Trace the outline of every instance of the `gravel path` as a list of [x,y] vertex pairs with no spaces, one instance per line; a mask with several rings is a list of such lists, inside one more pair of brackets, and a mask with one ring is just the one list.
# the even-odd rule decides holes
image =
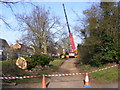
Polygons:
[[[76,75],[74,76],[68,76],[56,77],[52,77],[50,81],[50,83],[48,87],[49,88],[79,88],[83,87],[84,84],[83,79],[84,81],[84,76],[82,75]],[[68,60],[66,60],[63,64],[63,66],[62,64],[57,73],[63,73],[67,74],[72,73],[76,73],[80,71],[76,68],[76,67],[75,63],[77,59],[73,58],[72,58]]]

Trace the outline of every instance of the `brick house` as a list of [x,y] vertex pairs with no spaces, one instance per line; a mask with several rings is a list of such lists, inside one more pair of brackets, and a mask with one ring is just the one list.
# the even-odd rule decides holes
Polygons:
[[24,44],[19,43],[18,40],[17,40],[15,45],[14,45],[10,47],[18,52],[16,52],[18,56],[18,57],[28,55],[34,55],[35,49],[34,51],[34,47],[30,46],[28,46]]

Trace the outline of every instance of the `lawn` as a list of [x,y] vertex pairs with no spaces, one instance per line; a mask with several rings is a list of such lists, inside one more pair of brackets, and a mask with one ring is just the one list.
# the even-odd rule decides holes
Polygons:
[[[65,59],[53,59],[55,60],[50,62],[49,66],[48,66],[44,68],[42,69],[44,70],[39,70],[37,74],[33,73],[27,72],[23,70],[23,73],[17,73],[22,75],[19,76],[25,76],[23,75],[28,76],[34,75],[32,76],[34,76],[46,74],[51,74],[55,72],[57,70],[64,60]],[[20,83],[18,84],[23,83],[31,83],[29,82],[35,83],[33,82],[37,83],[35,82],[41,82],[39,81],[43,78],[42,77],[39,77],[35,78],[23,79],[9,80],[3,80],[3,84],[4,82],[3,86],[11,85],[11,83]],[[10,72],[11,72],[13,73],[9,76],[17,76],[13,74],[18,72],[14,72],[14,73],[12,72],[13,70],[16,71],[13,69],[15,69],[14,65],[11,64],[11,61],[7,62],[8,61],[1,61],[0,64],[2,62],[4,65],[5,66],[7,67],[5,68],[7,72],[8,70],[10,74]]]
[[57,66],[57,67],[61,65],[64,60],[65,59],[55,59],[55,60],[50,62],[50,65]]
[[[102,82],[108,83],[106,82],[118,81],[118,66],[110,68],[103,70],[102,70],[95,72],[89,74],[89,76],[98,81],[99,82],[104,83]],[[81,65],[80,68],[81,71],[82,69],[82,72],[90,72],[96,70],[98,70],[98,68],[90,66],[91,65]],[[100,69],[101,69],[105,67],[100,67]],[[106,67],[108,67],[107,65]]]

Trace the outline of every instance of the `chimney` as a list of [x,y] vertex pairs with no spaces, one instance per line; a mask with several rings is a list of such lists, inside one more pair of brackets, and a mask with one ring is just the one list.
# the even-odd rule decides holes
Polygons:
[[18,42],[20,41],[16,40],[16,44],[20,43]]

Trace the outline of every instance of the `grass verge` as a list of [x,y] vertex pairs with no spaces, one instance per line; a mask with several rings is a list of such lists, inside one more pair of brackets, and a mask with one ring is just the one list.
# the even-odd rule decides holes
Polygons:
[[53,70],[51,71],[56,71],[62,63],[63,63],[64,59],[55,59],[55,60],[50,62],[50,64],[49,64],[51,69]]
[[50,62],[50,65],[56,66],[60,66],[64,60],[65,59],[55,59],[55,60]]
[[[19,73],[15,71],[16,70],[16,66],[15,68],[14,63],[13,66],[10,62],[4,61],[3,60],[4,66],[6,70],[3,69],[3,70],[8,72],[9,70],[9,74],[12,74],[9,76],[16,76],[16,73],[20,75],[21,76],[25,75],[26,76],[32,76],[30,75],[34,76],[37,75],[50,74],[54,73],[59,67],[62,63],[64,60],[65,59],[54,59],[54,61],[51,61],[49,65],[50,66],[48,66],[44,68],[42,69],[44,70],[39,70],[36,75],[34,72],[30,73],[31,72],[24,72],[26,71],[22,72],[22,75],[20,71]],[[39,81],[43,78],[42,77],[38,77],[36,78],[32,78],[26,79],[28,78],[24,79],[20,79],[12,80],[7,79],[9,80],[3,80],[3,87],[5,86],[14,85],[10,83],[14,83],[20,84],[29,83],[34,83],[41,82]],[[14,73],[13,71],[14,70]]]
[[[104,83],[106,83],[116,81],[118,81],[118,66],[116,67],[110,68],[103,70],[91,73],[91,74],[88,75],[99,82]],[[90,72],[96,70],[98,70],[98,68],[90,66],[91,65],[81,65],[80,68],[82,71],[83,72]],[[105,67],[100,67],[100,69],[103,68]],[[107,65],[106,67],[108,67]]]

